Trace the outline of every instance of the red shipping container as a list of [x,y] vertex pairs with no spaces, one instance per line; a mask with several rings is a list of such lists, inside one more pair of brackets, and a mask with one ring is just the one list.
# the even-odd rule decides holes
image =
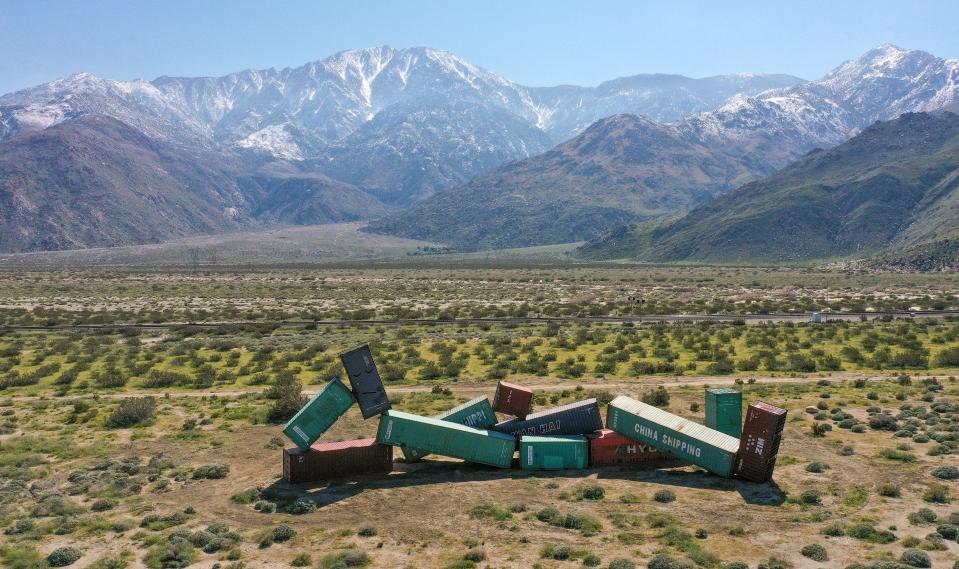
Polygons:
[[388,473],[392,471],[393,461],[393,446],[377,444],[375,438],[316,444],[305,450],[298,447],[283,449],[283,479],[292,484],[309,483],[347,476],[372,473]]
[[532,390],[515,384],[502,381],[498,383],[493,403],[493,411],[515,416],[519,418],[525,418],[529,413],[531,409],[533,394]]
[[772,476],[782,439],[786,416],[786,410],[761,402],[750,404],[747,410],[739,449],[734,467],[735,476],[756,482],[767,482]]
[[590,455],[589,459],[591,467],[637,464],[642,463],[669,462],[679,462],[678,458],[674,455],[636,441],[609,429],[602,429],[586,436],[590,442]]

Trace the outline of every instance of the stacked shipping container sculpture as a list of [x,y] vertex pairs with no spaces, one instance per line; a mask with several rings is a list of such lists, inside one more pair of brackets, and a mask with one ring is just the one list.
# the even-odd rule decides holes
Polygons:
[[[287,423],[283,430],[298,446],[283,451],[283,477],[290,483],[315,482],[332,478],[369,473],[387,473],[392,470],[393,446],[399,447],[409,463],[432,453],[501,468],[513,467],[515,452],[519,450],[519,468],[535,470],[574,469],[685,461],[721,476],[733,476],[761,483],[771,479],[785,423],[786,410],[763,403],[751,404],[742,425],[742,393],[725,387],[706,391],[706,426],[622,395],[609,402],[605,430],[597,399],[588,399],[531,414],[533,391],[518,385],[499,381],[492,406],[486,396],[476,398],[432,418],[392,410],[368,346],[364,345],[340,354],[353,392],[335,377]],[[380,416],[376,439],[313,444],[356,401],[364,419]],[[515,416],[497,423],[495,412]]]

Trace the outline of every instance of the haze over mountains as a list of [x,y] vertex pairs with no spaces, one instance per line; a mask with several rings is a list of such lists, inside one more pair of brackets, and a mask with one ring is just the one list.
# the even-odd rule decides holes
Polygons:
[[[448,53],[428,48],[351,50],[295,68],[241,72],[221,77],[119,82],[81,74],[0,97],[0,250],[21,251],[154,242],[172,237],[281,225],[375,219],[370,231],[446,243],[463,250],[570,242],[597,238],[618,227],[673,215],[775,172],[814,148],[829,148],[851,138],[877,120],[890,120],[903,113],[959,107],[959,62],[887,45],[871,51],[811,83],[785,75],[742,74],[694,80],[676,75],[642,75],[612,80],[595,87],[527,87],[511,82]],[[102,205],[117,202],[115,212]]]
[[[768,175],[816,147],[830,147],[844,141],[875,121],[893,118],[904,112],[941,109],[959,101],[959,60],[944,60],[920,51],[909,51],[887,44],[840,66],[819,81],[766,91],[754,97],[738,96],[716,110],[694,114],[667,126],[633,117],[614,118],[620,128],[602,128],[603,121],[585,133],[548,153],[507,166],[417,204],[410,209],[372,224],[371,231],[450,243],[462,249],[563,243],[595,238],[628,220],[633,222],[677,212],[729,190],[750,179]],[[503,227],[500,221],[521,219],[529,212],[547,224]],[[600,215],[592,207],[595,203],[605,206]]]

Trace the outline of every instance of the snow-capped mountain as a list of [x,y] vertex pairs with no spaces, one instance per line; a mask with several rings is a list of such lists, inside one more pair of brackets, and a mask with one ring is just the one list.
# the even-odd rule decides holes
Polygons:
[[907,112],[934,111],[959,103],[959,60],[945,60],[922,51],[905,49],[892,45],[885,45],[868,52],[856,60],[846,62],[819,80],[800,85],[770,90],[755,96],[737,96],[716,110],[690,115],[676,124],[681,131],[700,141],[739,147],[742,152],[752,154],[769,170],[779,168],[814,147],[831,147],[848,139],[877,120],[888,120]]
[[242,71],[221,77],[161,77],[152,81],[114,81],[83,73],[0,97],[0,140],[47,127],[72,117],[95,113],[114,117],[150,136],[181,146],[212,146],[254,153],[262,157],[304,162],[383,195],[389,201],[409,203],[507,162],[535,155],[579,133],[599,118],[623,112],[647,115],[656,120],[675,120],[691,112],[711,109],[737,93],[752,95],[767,89],[802,82],[791,76],[747,74],[700,79],[668,75],[644,75],[614,80],[594,88],[572,87],[529,88],[505,79],[449,53],[425,47],[402,49],[379,47],[347,51],[295,68]]

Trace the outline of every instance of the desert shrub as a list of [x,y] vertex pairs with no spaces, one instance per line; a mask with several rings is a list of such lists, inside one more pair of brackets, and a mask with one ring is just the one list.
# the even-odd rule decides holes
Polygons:
[[357,535],[361,537],[373,537],[377,535],[377,530],[373,527],[365,527],[358,530]]
[[290,526],[286,524],[282,524],[272,529],[273,539],[274,541],[280,543],[290,540],[296,535],[296,531]]
[[609,569],[635,569],[635,565],[632,561],[625,559],[615,559],[609,563]]
[[290,564],[294,567],[309,567],[312,563],[312,558],[309,553],[300,553],[294,557]]
[[470,511],[470,516],[477,519],[482,519],[491,518],[498,521],[503,521],[512,518],[512,513],[491,503],[481,503],[474,506]]
[[475,548],[468,551],[464,554],[463,559],[477,563],[482,561],[486,559],[486,555],[485,551],[481,548]]
[[879,487],[878,492],[880,496],[897,498],[901,496],[901,490],[899,486],[895,484],[889,483],[884,483]]
[[571,549],[567,546],[556,546],[552,544],[548,544],[541,549],[541,557],[551,559],[563,561],[569,559],[571,555]]
[[596,484],[589,484],[580,489],[577,493],[578,497],[588,500],[602,500],[605,494],[604,489],[600,486]]
[[869,427],[875,430],[895,431],[899,429],[899,422],[893,417],[885,413],[878,413],[870,416],[868,421]]
[[724,565],[722,569],[749,569],[748,564],[743,562],[731,562]]
[[805,490],[800,494],[799,499],[800,503],[812,505],[817,505],[821,503],[822,495],[820,491],[814,490]]
[[129,398],[122,400],[116,409],[107,420],[107,426],[114,428],[125,428],[149,422],[153,418],[156,407],[156,400],[152,397],[140,397],[138,398]]
[[370,564],[371,560],[368,554],[362,551],[354,549],[349,549],[324,556],[317,565],[318,569],[337,569],[353,567],[364,567]]
[[193,563],[196,554],[193,546],[187,540],[175,540],[159,544],[149,549],[144,558],[144,563],[151,569],[180,569],[188,566]]
[[317,508],[316,504],[311,500],[302,496],[295,501],[287,509],[288,512],[295,515],[300,515],[315,512]]
[[819,461],[813,461],[808,464],[805,469],[807,472],[814,473],[822,473],[826,470],[830,468],[829,465]]
[[674,492],[668,489],[664,489],[656,492],[653,497],[655,501],[662,503],[670,503],[676,500],[676,496]]
[[226,464],[211,464],[198,467],[193,471],[192,476],[193,479],[223,479],[230,473],[230,467]]
[[932,566],[930,556],[925,552],[918,549],[908,549],[903,552],[900,558],[901,562],[912,567],[925,568],[931,568]]
[[671,556],[666,554],[656,554],[650,558],[647,565],[648,569],[682,569],[680,562]]
[[824,437],[828,432],[832,430],[830,425],[825,423],[813,423],[810,428],[810,434],[815,437]]
[[601,557],[591,553],[584,556],[582,564],[586,567],[598,567],[601,563]]
[[56,549],[48,555],[46,559],[49,566],[52,567],[64,567],[70,565],[79,560],[82,556],[82,552],[78,549],[74,547],[61,547]]
[[113,509],[117,504],[115,500],[107,498],[103,498],[94,501],[91,505],[91,510],[95,512],[101,512]]
[[823,562],[828,560],[828,556],[824,547],[819,544],[810,544],[803,547],[800,552],[803,556],[818,562]]
[[892,533],[884,530],[877,530],[873,525],[866,523],[861,523],[849,527],[846,531],[846,535],[853,538],[876,543],[892,543],[896,538]]
[[955,480],[959,479],[959,469],[955,466],[941,466],[933,470],[931,474],[937,478],[945,480]]
[[951,540],[956,540],[959,536],[959,526],[954,525],[950,524],[942,524],[937,527],[936,532],[944,538]]
[[928,508],[921,508],[921,509],[908,515],[909,522],[914,525],[919,525],[933,523],[938,520],[935,512]]
[[928,502],[935,503],[949,503],[949,488],[944,485],[938,484],[934,484],[925,491],[923,495],[923,499]]
[[276,510],[276,504],[267,500],[259,500],[254,503],[254,510],[263,513],[274,513]]
[[293,374],[288,372],[278,374],[275,383],[264,392],[265,397],[275,400],[268,413],[268,419],[272,422],[282,422],[291,419],[307,402],[307,398],[302,395],[302,385]]
[[668,391],[664,387],[659,387],[656,389],[645,393],[642,397],[642,401],[647,404],[662,408],[668,407],[670,399]]

